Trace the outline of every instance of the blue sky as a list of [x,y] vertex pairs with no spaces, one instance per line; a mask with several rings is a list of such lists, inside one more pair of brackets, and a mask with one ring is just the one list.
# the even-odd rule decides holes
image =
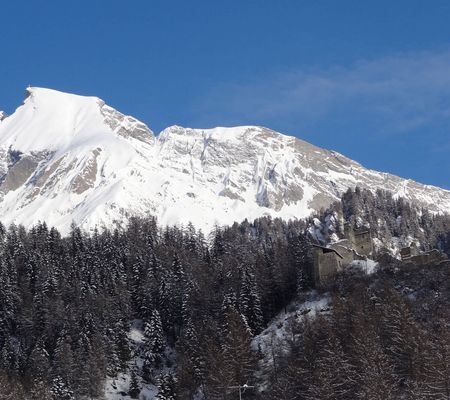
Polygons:
[[144,121],[156,132],[172,124],[194,127],[227,126],[245,124],[263,125],[343,153],[368,167],[450,189],[450,1],[351,1],[253,0],[201,1],[193,0],[71,1],[33,1],[1,2],[0,14],[0,108],[10,113],[22,102],[24,89],[28,84],[101,97],[109,104]]

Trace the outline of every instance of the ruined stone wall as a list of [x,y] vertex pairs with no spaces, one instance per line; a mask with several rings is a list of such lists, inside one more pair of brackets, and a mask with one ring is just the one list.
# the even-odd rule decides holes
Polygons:
[[412,264],[416,266],[421,266],[440,263],[442,261],[447,259],[446,255],[442,253],[438,250],[434,249],[426,253],[422,253],[418,255],[415,255],[404,260],[405,265]]
[[323,253],[320,249],[316,251],[316,255],[315,270],[316,270],[315,279],[316,284],[321,284],[325,283],[329,281],[341,270],[342,266],[338,257],[334,252]]
[[368,256],[372,253],[372,240],[370,232],[365,232],[361,233],[355,233],[353,237],[353,248],[357,253],[361,255]]
[[354,253],[351,247],[351,244],[349,240],[342,240],[338,242],[329,244],[329,247],[337,251],[343,258],[341,261],[342,266],[344,267],[349,265],[354,259]]
[[406,260],[411,257],[419,255],[420,253],[418,248],[414,246],[410,246],[408,247],[402,248],[400,251],[400,255],[402,260]]

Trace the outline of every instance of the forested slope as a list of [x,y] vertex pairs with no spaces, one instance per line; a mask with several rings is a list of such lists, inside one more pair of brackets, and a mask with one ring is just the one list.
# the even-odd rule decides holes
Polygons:
[[[405,269],[395,261],[390,243],[417,239],[423,248],[437,247],[449,251],[450,219],[445,216],[434,216],[386,194],[358,190],[347,192],[340,203],[309,220],[290,222],[266,218],[216,229],[207,239],[192,227],[160,228],[154,219],[132,219],[127,229],[86,234],[74,226],[67,238],[42,223],[27,231],[19,226],[0,229],[0,399],[72,399],[103,398],[105,381],[127,373],[132,383],[122,395],[137,397],[142,388],[157,386],[159,399],[225,399],[233,393],[227,387],[248,383],[256,388],[245,392],[244,398],[305,399],[387,399],[426,393],[433,399],[443,398],[448,379],[449,307],[449,264]],[[381,267],[376,274],[369,276],[347,272],[321,291],[331,299],[329,312],[312,318],[302,318],[291,326],[291,338],[282,339],[273,350],[277,361],[272,367],[261,362],[265,355],[251,347],[251,340],[294,300],[299,301],[311,290],[307,253],[308,243],[314,239],[309,228],[319,229],[324,240],[342,237],[343,222],[369,224],[380,244],[377,249]],[[132,336],[139,336],[138,346]]]

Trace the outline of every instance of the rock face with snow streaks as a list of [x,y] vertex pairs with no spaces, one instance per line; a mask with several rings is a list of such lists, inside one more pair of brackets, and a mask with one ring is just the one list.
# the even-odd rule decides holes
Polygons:
[[338,199],[346,189],[357,186],[373,190],[386,189],[434,212],[450,211],[450,192],[436,187],[424,185],[388,174],[372,171],[338,153],[322,149],[294,137],[286,136],[263,127],[247,126],[230,128],[194,129],[173,126],[166,129],[157,136],[143,123],[112,108],[96,97],[84,97],[41,88],[28,88],[24,104],[12,115],[0,121],[0,221],[20,223],[28,227],[41,220],[67,233],[72,221],[86,229],[105,226],[110,227],[124,224],[130,216],[156,215],[162,224],[186,224],[190,221],[199,228],[209,230],[216,224],[226,224],[267,215],[288,219],[304,217]]

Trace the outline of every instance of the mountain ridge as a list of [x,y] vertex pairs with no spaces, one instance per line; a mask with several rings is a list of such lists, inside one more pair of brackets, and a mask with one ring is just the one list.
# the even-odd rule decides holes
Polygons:
[[433,212],[450,211],[450,191],[369,169],[337,152],[323,149],[293,136],[287,136],[264,127],[247,126],[198,129],[170,126],[156,135],[146,124],[111,107],[98,97],[73,95],[43,88],[28,88],[24,104],[0,123],[0,221],[19,223],[29,227],[39,221],[44,221],[67,234],[72,222],[84,228],[120,226],[132,216],[156,216],[163,225],[192,223],[207,232],[217,224],[221,225],[268,215],[285,219],[305,217],[337,200],[346,189],[359,186],[373,190],[385,189]]

